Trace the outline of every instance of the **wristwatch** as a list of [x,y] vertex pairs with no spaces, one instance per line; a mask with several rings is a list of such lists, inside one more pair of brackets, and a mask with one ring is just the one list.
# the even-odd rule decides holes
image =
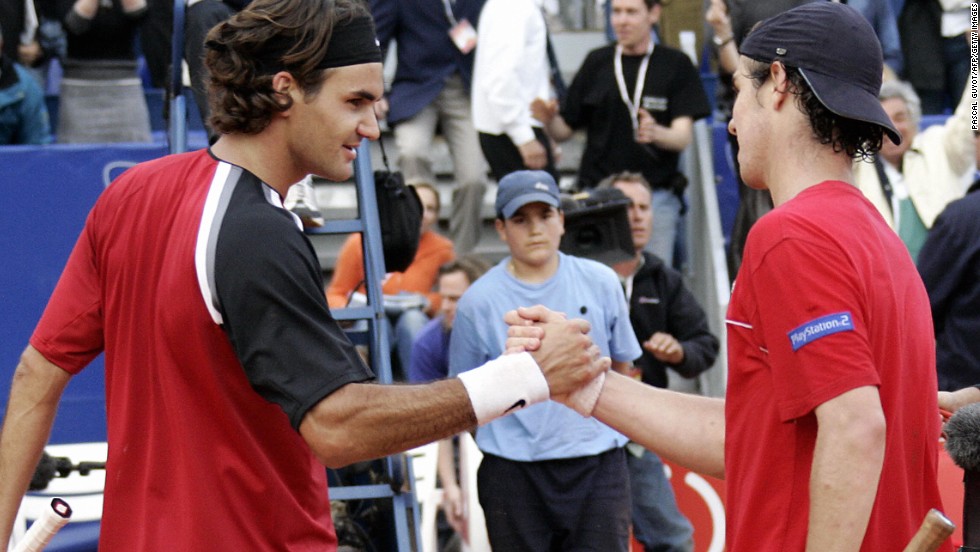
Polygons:
[[716,34],[712,39],[715,45],[720,48],[724,46],[733,40],[733,35],[729,35],[728,37],[724,38]]

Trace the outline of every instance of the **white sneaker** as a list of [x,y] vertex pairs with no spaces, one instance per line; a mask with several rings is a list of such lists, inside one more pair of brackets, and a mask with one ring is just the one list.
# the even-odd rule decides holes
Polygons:
[[315,191],[312,182],[312,175],[307,175],[304,179],[291,186],[283,203],[285,208],[299,216],[305,228],[318,228],[323,226],[325,222],[324,218],[318,207],[316,202]]

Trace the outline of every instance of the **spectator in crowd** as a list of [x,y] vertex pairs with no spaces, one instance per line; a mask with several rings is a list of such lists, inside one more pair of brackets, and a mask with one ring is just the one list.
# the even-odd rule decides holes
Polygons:
[[969,89],[964,90],[955,113],[941,125],[934,125],[920,131],[921,113],[920,101],[912,86],[900,81],[887,81],[882,84],[879,98],[892,123],[902,134],[901,144],[884,143],[874,162],[856,162],[854,176],[856,184],[898,234],[915,260],[936,218],[949,202],[962,196],[964,176],[976,165],[976,155],[971,127],[971,95]]
[[578,188],[591,188],[608,175],[620,171],[639,171],[653,187],[654,236],[647,245],[648,250],[671,265],[686,179],[678,170],[678,156],[692,141],[694,120],[710,115],[710,106],[697,70],[684,53],[666,46],[653,44],[651,27],[659,21],[661,10],[660,0],[610,0],[612,4],[612,24],[617,36],[616,44],[602,47],[590,52],[570,85],[567,97],[560,105],[560,116],[556,114],[558,104],[538,101],[534,113],[546,123],[549,133],[558,140],[568,139],[575,129],[586,129],[587,137],[578,176]]
[[907,0],[899,18],[899,27],[905,60],[905,76],[922,101],[922,114],[942,114],[948,108],[953,110],[964,89],[970,72],[970,51],[967,32],[971,27],[970,14],[970,5],[976,3],[971,0]]
[[412,350],[412,358],[408,372],[408,380],[412,383],[423,383],[447,377],[449,369],[449,341],[458,301],[473,282],[485,273],[489,266],[482,258],[470,255],[446,263],[439,267],[437,286],[437,291],[440,298],[438,315],[431,319],[417,335]]
[[[0,51],[0,145],[21,144],[45,144],[51,142],[50,123],[42,89],[26,69],[8,57],[6,53]],[[2,32],[0,32],[0,49],[4,43]]]
[[531,105],[536,98],[549,99],[554,94],[549,76],[548,34],[542,0],[486,0],[478,28],[479,46],[476,50],[472,91],[473,123],[479,134],[480,145],[494,178],[498,181],[511,172],[528,169],[546,170],[557,180],[555,150],[540,121],[532,116]]
[[140,46],[145,62],[151,85],[156,88],[165,88],[169,80],[168,72],[172,63],[171,56],[171,48],[173,29],[173,0],[147,0],[147,11],[139,31]]
[[[706,19],[711,27],[714,43],[720,50],[731,41],[736,48],[748,32],[758,22],[799,5],[813,1],[827,1],[825,0],[710,0],[710,4],[706,12]],[[903,57],[897,23],[898,13],[894,11],[890,0],[848,0],[844,3],[856,9],[872,25],[883,51],[886,77],[892,78],[902,73],[903,65]],[[729,75],[733,72],[738,59],[727,56],[727,60],[721,60],[722,70]]]
[[[593,415],[663,456],[693,470],[726,478],[726,549],[730,552],[766,550],[904,550],[930,509],[942,507],[937,481],[938,437],[935,356],[927,295],[903,244],[851,182],[852,157],[873,153],[885,135],[895,143],[901,138],[878,101],[882,71],[881,50],[871,26],[856,11],[835,2],[813,2],[767,19],[744,39],[735,77],[736,99],[729,130],[739,136],[741,176],[749,186],[769,189],[777,208],[758,221],[750,233],[726,318],[729,374],[726,398],[701,397],[654,388],[614,373],[607,373]],[[561,318],[543,308],[530,308],[507,314],[511,335],[507,348],[534,347],[533,335],[548,335],[527,322]]]
[[381,58],[368,10],[355,0],[259,0],[209,33],[207,59],[212,85],[214,123],[222,136],[211,148],[150,161],[127,171],[101,194],[14,374],[0,441],[0,542],[7,543],[16,514],[49,435],[61,397],[71,378],[104,351],[110,477],[106,477],[99,550],[334,550],[338,548],[323,465],[337,467],[415,447],[492,420],[516,403],[527,405],[572,392],[609,368],[587,336],[583,320],[548,327],[547,351],[505,356],[458,378],[417,386],[377,385],[330,314],[322,289],[321,267],[307,238],[281,204],[286,188],[310,173],[341,182],[352,176],[353,145],[379,135],[373,104],[383,93]]
[[[440,266],[454,258],[453,242],[432,230],[436,223],[440,206],[438,192],[430,183],[412,184],[420,198],[423,208],[419,246],[413,262],[404,272],[391,272],[385,275],[382,285],[382,291],[385,296],[385,307],[391,327],[393,339],[391,344],[397,353],[401,374],[398,379],[406,379],[409,370],[413,344],[416,336],[429,320],[430,316],[440,310],[440,294],[434,290]],[[340,250],[332,278],[326,294],[330,308],[341,308],[351,305],[365,303],[365,274],[362,239],[359,233],[350,235]]]
[[[482,258],[469,255],[445,264],[439,269],[438,290],[441,300],[438,316],[429,321],[416,337],[412,352],[409,383],[422,383],[447,378],[449,370],[449,350],[451,331],[458,301],[473,282],[485,273],[489,266]],[[458,535],[465,535],[466,512],[458,474],[454,439],[444,439],[439,442],[437,465],[440,483],[444,493],[443,508],[446,522]]]
[[62,63],[64,71],[60,86],[58,120],[56,135],[59,143],[151,142],[149,115],[141,80],[138,74],[135,47],[137,30],[146,10],[146,0],[58,0],[59,11],[67,34],[67,57]]
[[[570,549],[624,551],[628,550],[629,514],[629,484],[624,448],[627,438],[594,419],[586,418],[560,404],[549,402],[516,414],[508,423],[493,422],[477,429],[476,442],[484,455],[478,471],[478,495],[484,512],[491,546],[498,550],[561,550]],[[592,340],[612,361],[613,369],[623,373],[642,352],[629,324],[628,307],[614,272],[598,262],[561,253],[558,248],[565,226],[556,182],[546,171],[516,171],[500,180],[495,204],[497,231],[511,253],[470,286],[457,306],[450,347],[450,374],[462,374],[505,351],[507,324],[497,323],[506,311],[520,305],[542,304],[563,312],[574,313],[590,322]]]
[[[684,286],[681,275],[654,255],[644,250],[653,230],[652,191],[648,182],[638,173],[624,172],[611,175],[599,183],[599,188],[617,188],[629,199],[629,222],[636,257],[614,266],[626,293],[633,330],[643,349],[643,355],[634,365],[640,370],[637,376],[646,384],[661,388],[668,387],[668,368],[685,378],[693,378],[710,368],[718,354],[719,341],[709,330],[705,313],[692,294]],[[693,550],[693,527],[678,509],[675,497],[660,457],[636,443],[627,444],[627,462],[630,476],[633,534],[647,552],[680,552]]]
[[[732,84],[732,77],[738,65],[739,55],[738,47],[751,28],[759,22],[797,6],[817,0],[711,0],[705,18],[711,28],[712,41],[717,55],[719,82],[716,95],[719,113],[723,121],[729,121],[735,94]],[[754,222],[773,208],[772,199],[767,190],[750,188],[742,181],[738,165],[738,141],[732,133],[728,138],[737,186],[739,201],[731,233],[728,255],[729,275],[733,278],[740,268],[746,238]]]
[[903,73],[904,63],[901,41],[898,29],[897,19],[898,15],[894,11],[890,0],[846,0],[846,4],[854,8],[865,17],[875,31],[883,52],[884,66],[883,80],[891,80],[899,77]]
[[210,121],[210,109],[208,99],[208,77],[205,65],[205,38],[210,29],[247,6],[250,0],[189,0],[185,14],[184,57],[188,67],[191,89],[203,123],[208,133],[209,143],[214,143],[219,136]]
[[371,6],[383,50],[393,39],[397,44],[397,63],[394,78],[386,99],[379,103],[379,116],[392,125],[399,154],[398,164],[407,182],[437,182],[432,165],[433,140],[438,126],[444,138],[453,161],[454,175],[457,185],[453,193],[449,224],[449,234],[459,254],[469,253],[478,243],[482,226],[482,205],[486,187],[486,165],[472,120],[470,97],[474,54],[477,39],[475,29],[485,0],[371,0]]
[[0,3],[0,33],[8,38],[3,44],[0,50],[6,58],[30,69],[44,61],[45,54],[37,37],[39,26],[38,16],[34,0],[8,0]]
[[[980,280],[980,185],[980,179],[976,179],[964,198],[951,202],[937,218],[920,252],[917,266],[929,296],[936,339],[936,365],[940,390],[951,391],[980,382]],[[975,145],[980,149],[980,138],[974,138]]]

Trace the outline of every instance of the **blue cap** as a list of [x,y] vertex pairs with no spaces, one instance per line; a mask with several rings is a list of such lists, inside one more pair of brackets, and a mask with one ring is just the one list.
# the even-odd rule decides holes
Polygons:
[[874,30],[865,18],[851,6],[832,2],[815,2],[802,5],[765,20],[745,37],[739,49],[740,54],[767,64],[777,60],[798,69],[824,107],[842,117],[870,123],[880,126],[893,143],[900,144],[901,136],[881,106],[878,96],[881,87],[883,62],[880,44]]
[[549,172],[537,170],[523,170],[509,173],[499,181],[495,205],[496,214],[499,218],[508,219],[513,216],[516,211],[525,205],[535,202],[542,202],[557,208],[560,208],[560,194],[558,186]]

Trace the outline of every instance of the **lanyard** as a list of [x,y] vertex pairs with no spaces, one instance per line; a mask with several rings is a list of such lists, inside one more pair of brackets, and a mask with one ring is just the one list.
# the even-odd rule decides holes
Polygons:
[[621,98],[628,109],[631,117],[631,121],[634,131],[638,128],[638,113],[644,84],[650,58],[654,49],[654,41],[651,39],[648,44],[647,50],[640,65],[638,72],[632,100],[629,97],[623,74],[622,61],[623,50],[621,45],[616,46],[614,61],[614,70],[617,83]]
[[447,19],[450,23],[450,27],[455,27],[458,23],[452,11],[451,1],[454,5],[455,1],[453,0],[442,0],[442,1]]

